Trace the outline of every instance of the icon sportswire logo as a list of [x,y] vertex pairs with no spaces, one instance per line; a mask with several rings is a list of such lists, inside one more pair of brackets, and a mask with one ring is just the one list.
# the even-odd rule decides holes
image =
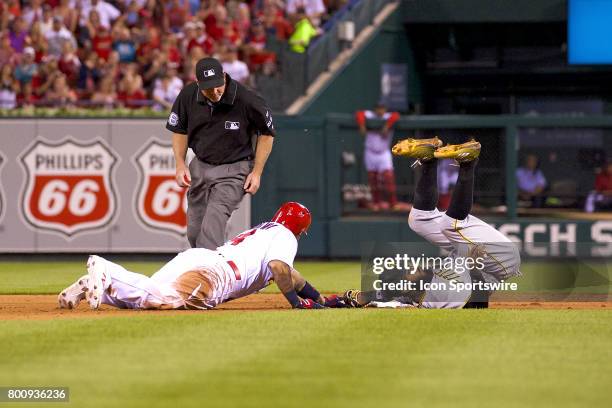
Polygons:
[[187,205],[186,188],[179,187],[175,180],[175,162],[171,143],[164,142],[152,137],[144,147],[132,157],[132,161],[138,170],[140,179],[139,187],[134,196],[134,210],[136,214],[136,219],[146,228],[159,232],[165,231],[174,233],[183,236],[186,232],[187,221],[186,217]]
[[25,183],[23,189],[21,203],[21,211],[27,223],[35,229],[57,232],[69,237],[81,232],[105,228],[115,216],[117,211],[117,195],[114,188],[113,175],[119,157],[103,140],[98,138],[85,142],[68,137],[56,143],[42,138],[36,139],[33,144],[24,150],[20,157],[20,162],[25,172]]

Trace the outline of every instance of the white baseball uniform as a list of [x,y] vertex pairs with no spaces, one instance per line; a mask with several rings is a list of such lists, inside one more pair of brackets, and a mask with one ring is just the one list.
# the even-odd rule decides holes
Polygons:
[[[473,215],[469,215],[463,220],[458,220],[450,217],[437,209],[430,211],[425,211],[413,208],[410,213],[408,221],[411,229],[430,242],[448,252],[450,256],[467,258],[472,256],[471,252],[476,248],[480,250],[484,265],[482,275],[485,281],[493,283],[508,279],[515,276],[520,276],[520,254],[518,248],[508,237]],[[426,308],[461,308],[468,302],[471,294],[470,290],[460,292],[450,291],[427,291],[420,307]],[[443,282],[453,279],[458,282],[467,283],[472,282],[469,272],[455,273],[451,271],[435,271],[432,283]]]
[[[280,224],[268,221],[240,234],[214,251],[202,248],[192,248],[180,253],[158,271],[150,277],[129,271],[119,265],[97,256],[96,262],[104,262],[106,273],[105,289],[102,303],[122,308],[143,309],[166,309],[187,308],[208,309],[230,300],[246,296],[264,288],[274,279],[268,265],[270,261],[279,260],[292,267],[297,249],[297,241],[292,232]],[[204,293],[203,286],[209,287]]]
[[[393,162],[391,150],[391,142],[393,138],[393,132],[391,129],[385,136],[379,131],[369,130],[366,133],[364,145],[364,158],[365,166],[367,171],[381,172],[393,170]],[[366,110],[364,111],[359,111],[357,115],[358,121],[364,121],[368,119],[381,119],[386,120],[390,129],[393,124],[400,116],[394,112],[386,112],[382,117],[377,115],[374,111]]]

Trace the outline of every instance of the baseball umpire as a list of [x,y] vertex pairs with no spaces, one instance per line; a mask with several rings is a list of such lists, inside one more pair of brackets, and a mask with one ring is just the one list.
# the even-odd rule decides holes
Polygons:
[[[173,132],[172,144],[176,165],[176,180],[179,186],[188,187],[187,236],[191,247],[214,249],[223,244],[227,221],[246,193],[255,194],[259,188],[261,175],[272,148],[275,133],[271,112],[265,101],[257,94],[239,83],[226,74],[218,60],[208,57],[200,60],[196,65],[196,82],[190,83],[182,89],[175,101],[166,125],[167,129]],[[187,167],[186,156],[188,147],[194,151],[195,157]],[[252,136],[258,136],[254,153],[252,144]]]

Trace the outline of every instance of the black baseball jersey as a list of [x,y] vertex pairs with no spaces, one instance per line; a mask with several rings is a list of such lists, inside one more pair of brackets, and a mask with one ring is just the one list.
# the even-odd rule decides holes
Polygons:
[[181,90],[173,105],[166,127],[170,131],[188,135],[188,145],[200,160],[210,164],[224,164],[252,158],[254,154],[251,142],[252,135],[275,135],[271,111],[262,97],[231,78],[226,73],[226,89],[220,101],[216,103],[210,102],[200,91],[196,82],[190,83]]

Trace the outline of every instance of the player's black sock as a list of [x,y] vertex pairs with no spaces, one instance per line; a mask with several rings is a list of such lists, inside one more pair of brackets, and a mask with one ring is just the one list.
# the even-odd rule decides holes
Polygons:
[[435,209],[438,201],[437,176],[437,166],[438,162],[435,158],[427,161],[423,161],[418,172],[416,186],[415,190],[413,207],[420,210],[427,211],[431,211]]
[[316,302],[319,298],[321,296],[319,292],[308,282],[306,280],[304,287],[299,291],[297,293],[301,298],[306,299],[310,299]]
[[473,202],[474,176],[475,169],[478,159],[469,162],[461,163],[458,178],[452,196],[449,207],[446,213],[449,217],[459,220],[465,219],[471,210]]

